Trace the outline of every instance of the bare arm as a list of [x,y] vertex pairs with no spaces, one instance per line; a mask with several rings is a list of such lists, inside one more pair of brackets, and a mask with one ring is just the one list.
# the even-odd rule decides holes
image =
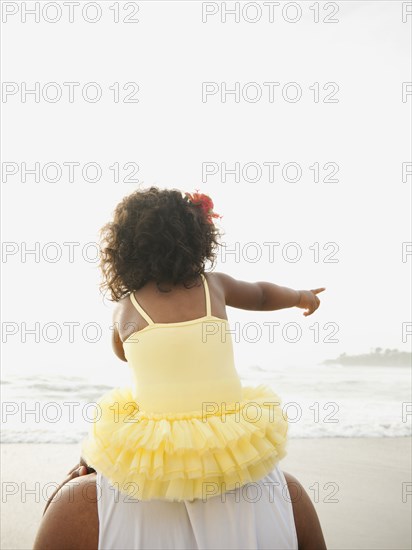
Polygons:
[[123,361],[127,362],[124,352],[123,343],[120,337],[118,329],[120,317],[121,310],[119,305],[113,310],[113,322],[112,343],[112,347],[115,355]]
[[263,300],[262,307],[262,311],[269,311],[288,308],[297,306],[300,300],[300,291],[267,282],[259,282],[260,287],[262,290]]
[[98,546],[99,526],[97,502],[96,474],[88,474],[76,478],[66,483],[58,492],[45,513],[40,524],[32,550],[96,550]]
[[292,504],[294,518],[298,541],[298,550],[325,550],[327,549],[322,530],[316,511],[310,498],[301,484],[295,477],[283,471],[287,483]]
[[319,307],[320,301],[316,294],[326,289],[320,288],[313,290],[296,290],[286,287],[281,286],[268,282],[259,282],[251,283],[234,279],[233,277],[223,273],[216,273],[217,276],[224,290],[226,305],[240,309],[260,311],[271,311],[293,307],[297,307],[308,310],[303,315],[310,315]]
[[[35,550],[62,550],[71,549],[94,550],[98,547],[99,525],[97,505],[98,494],[96,484],[96,474],[89,474],[81,476],[66,483],[58,492],[42,519],[33,548]],[[319,520],[315,509],[308,495],[298,480],[294,477],[284,472],[292,503],[299,550],[327,550]]]
[[47,502],[44,510],[43,515],[45,514],[50,504],[58,493],[66,483],[78,477],[92,473],[97,473],[92,467],[88,466],[87,462],[81,456],[79,463],[70,470],[67,474],[66,478],[53,493],[49,498]]

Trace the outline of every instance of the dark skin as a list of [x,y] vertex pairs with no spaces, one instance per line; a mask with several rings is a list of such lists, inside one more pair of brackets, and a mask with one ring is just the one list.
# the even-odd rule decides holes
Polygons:
[[49,506],[60,490],[66,483],[80,476],[88,474],[95,473],[95,470],[87,465],[86,461],[81,457],[79,463],[75,466],[68,472],[66,477],[56,490],[53,493],[48,500],[45,507],[43,514],[44,515]]
[[[304,317],[313,314],[320,305],[320,301],[317,295],[326,289],[322,287],[311,290],[296,290],[267,282],[258,282],[252,283],[235,279],[227,274],[216,272],[205,274],[209,288],[211,304],[211,315],[223,319],[227,319],[226,306],[253,311],[271,311],[294,307],[304,309]],[[157,288],[155,282],[150,282],[134,293],[141,306],[147,311],[154,322],[171,323],[195,319],[205,315],[205,302],[203,285],[200,280],[197,286],[187,289],[182,285],[174,285],[169,293],[161,293]],[[124,353],[123,342],[131,335],[147,326],[147,322],[133,306],[129,297],[125,297],[117,303],[113,316],[113,322],[112,345],[115,355],[123,361],[127,361]],[[63,491],[62,496],[66,495],[64,486],[80,476],[88,478],[94,470],[81,458],[79,463],[68,472],[67,476],[60,486],[53,494],[46,505],[45,513],[53,499]]]
[[[34,543],[33,550],[94,550],[98,549],[99,524],[97,506],[96,473],[81,476],[66,483],[58,492],[55,499],[50,505],[43,518]],[[326,546],[317,514],[313,505],[308,495],[298,480],[289,474],[284,473],[291,497],[299,550],[326,550]]]
[[[271,311],[294,307],[304,309],[304,316],[312,315],[320,305],[320,301],[317,295],[326,289],[324,287],[311,290],[296,290],[267,282],[258,282],[252,283],[235,279],[227,274],[215,272],[205,274],[210,292],[211,306],[211,314],[219,318],[227,319],[226,306],[253,311]],[[204,290],[200,280],[198,286],[186,290],[183,285],[178,285],[169,293],[162,293],[158,291],[154,282],[148,283],[134,294],[140,304],[155,322],[171,323],[199,318],[205,314]],[[147,326],[147,322],[134,307],[128,296],[118,302],[113,314],[114,328],[112,335],[112,344],[115,355],[122,360],[127,361],[124,354],[123,343],[131,334]]]

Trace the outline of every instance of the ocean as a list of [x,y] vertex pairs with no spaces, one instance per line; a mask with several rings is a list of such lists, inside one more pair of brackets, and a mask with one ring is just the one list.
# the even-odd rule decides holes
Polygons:
[[[404,437],[412,435],[411,373],[409,367],[388,367],[322,365],[303,366],[272,369],[252,366],[239,373],[243,385],[267,384],[279,395],[282,408],[289,420],[289,437],[294,438],[360,437]],[[111,389],[112,385],[101,381],[97,382],[80,376],[46,375],[11,375],[1,381],[2,406],[1,411],[1,443],[80,443],[87,433],[97,409],[96,403],[100,396]]]

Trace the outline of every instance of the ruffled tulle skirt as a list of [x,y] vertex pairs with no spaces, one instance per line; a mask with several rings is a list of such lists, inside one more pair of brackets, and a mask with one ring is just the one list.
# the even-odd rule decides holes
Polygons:
[[278,396],[265,384],[256,387],[242,386],[242,399],[238,402],[205,407],[201,410],[179,413],[156,413],[140,410],[133,396],[131,388],[117,388],[107,393],[99,400],[95,420],[91,425],[90,433],[82,444],[82,455],[90,465],[108,479],[119,491],[139,500],[163,499],[173,501],[206,499],[260,479],[267,475],[286,454],[285,448],[288,424],[282,410]]

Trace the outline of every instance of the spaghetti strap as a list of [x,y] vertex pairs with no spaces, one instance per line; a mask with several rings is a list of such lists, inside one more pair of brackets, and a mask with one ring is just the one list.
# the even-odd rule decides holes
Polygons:
[[[132,303],[137,310],[141,315],[147,322],[149,324],[156,324],[150,317],[138,302],[135,297],[132,291],[129,296]],[[211,316],[211,305],[209,289],[206,277],[201,273],[201,277],[202,277],[205,295],[206,307],[206,316]]]
[[201,272],[201,276],[204,284],[205,297],[206,303],[206,316],[211,316],[211,309],[210,296],[208,284],[205,276]]
[[148,323],[149,324],[154,324],[153,320],[150,317],[144,310],[137,301],[135,297],[133,292],[130,293],[130,298],[132,303],[137,310]]

